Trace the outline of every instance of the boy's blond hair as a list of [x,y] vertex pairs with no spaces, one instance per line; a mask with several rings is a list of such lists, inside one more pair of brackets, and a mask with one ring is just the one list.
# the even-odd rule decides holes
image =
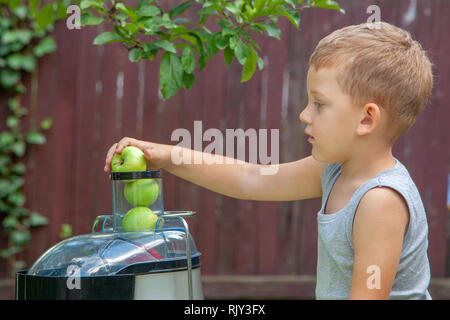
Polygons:
[[337,67],[342,69],[338,81],[343,91],[351,97],[356,106],[362,106],[366,103],[373,102],[380,105],[387,115],[387,127],[386,138],[388,143],[392,144],[414,124],[417,116],[424,108],[429,98],[433,85],[432,65],[420,43],[412,39],[409,32],[385,22],[379,22],[379,29],[370,27],[365,23],[342,28],[331,33],[320,41],[311,56],[309,63],[317,69],[324,67]]

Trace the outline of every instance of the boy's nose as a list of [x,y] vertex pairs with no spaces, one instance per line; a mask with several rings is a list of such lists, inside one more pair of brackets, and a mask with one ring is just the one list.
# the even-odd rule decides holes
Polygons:
[[307,111],[306,113],[307,107],[305,107],[301,113],[299,115],[299,119],[301,122],[309,124],[310,123],[310,119],[307,115]]

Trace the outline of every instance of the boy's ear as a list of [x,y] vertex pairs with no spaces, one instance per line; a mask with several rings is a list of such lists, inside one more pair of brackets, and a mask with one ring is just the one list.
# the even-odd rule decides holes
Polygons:
[[358,125],[357,130],[357,134],[361,135],[365,135],[370,133],[375,130],[375,128],[379,125],[381,118],[381,112],[380,108],[377,104],[373,103],[367,103],[362,110],[362,117]]

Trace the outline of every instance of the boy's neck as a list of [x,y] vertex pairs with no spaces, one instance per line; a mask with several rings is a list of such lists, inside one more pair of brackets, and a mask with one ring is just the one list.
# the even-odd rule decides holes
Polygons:
[[363,154],[361,154],[346,161],[341,164],[342,171],[340,175],[340,179],[351,181],[356,181],[360,180],[364,181],[375,176],[380,173],[388,169],[392,168],[395,164],[395,160],[393,156],[390,148],[382,152],[374,152]]

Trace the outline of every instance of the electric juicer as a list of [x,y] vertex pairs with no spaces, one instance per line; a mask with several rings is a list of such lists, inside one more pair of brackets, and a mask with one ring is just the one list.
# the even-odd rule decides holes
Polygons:
[[112,187],[112,215],[103,215],[96,217],[92,227],[92,233],[71,237],[60,242],[49,249],[39,257],[30,269],[16,272],[16,300],[33,299],[203,299],[200,270],[200,256],[185,219],[196,213],[192,211],[164,211],[163,198],[163,188],[160,170],[132,172],[112,172],[110,176]]

